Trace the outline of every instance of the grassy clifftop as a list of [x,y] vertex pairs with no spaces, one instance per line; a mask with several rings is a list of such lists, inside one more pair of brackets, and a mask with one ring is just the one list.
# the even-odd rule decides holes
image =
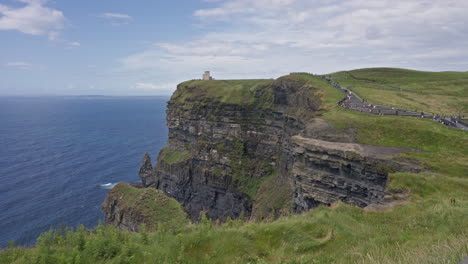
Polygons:
[[194,100],[201,101],[208,100],[228,104],[250,104],[254,102],[254,95],[257,90],[267,87],[273,82],[273,80],[265,79],[254,79],[250,80],[193,80],[184,82],[178,85],[177,89],[171,98],[171,101],[181,103]]
[[430,72],[391,68],[369,68],[335,73],[331,75],[334,80],[354,91],[362,98],[378,104],[410,110],[422,111],[442,115],[463,115],[468,116],[468,72]]
[[[432,82],[440,83],[460,80],[464,82],[468,81],[468,72],[452,72],[448,71],[442,72],[436,72],[422,71],[394,68],[367,68],[363,69],[348,71],[358,79],[368,80],[380,83],[400,85],[408,85],[408,87],[412,87],[416,91],[418,87],[427,91],[434,87],[430,84],[435,84]],[[418,85],[410,86],[416,83],[424,83],[429,85],[424,87]]]

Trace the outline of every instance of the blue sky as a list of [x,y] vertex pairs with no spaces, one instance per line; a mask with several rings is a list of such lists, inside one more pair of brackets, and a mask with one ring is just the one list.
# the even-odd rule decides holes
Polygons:
[[76,95],[91,94],[114,95],[170,95],[179,82],[200,77],[203,70],[211,70],[216,79],[258,78],[275,78],[293,71],[324,73],[366,67],[386,66],[439,71],[447,70],[468,71],[468,15],[468,1],[450,0],[345,0],[180,0],[166,1],[82,0],[78,1],[56,0],[0,0],[0,95]]

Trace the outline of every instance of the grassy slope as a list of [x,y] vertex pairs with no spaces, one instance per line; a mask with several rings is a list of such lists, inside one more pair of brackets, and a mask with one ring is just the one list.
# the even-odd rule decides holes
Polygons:
[[149,188],[139,189],[131,186],[125,183],[119,183],[109,192],[109,196],[113,196],[117,199],[119,199],[119,208],[123,211],[131,211],[147,219],[146,226],[148,230],[155,230],[161,226],[165,226],[165,228],[176,229],[188,223],[188,217],[182,206],[174,199],[169,197],[160,191],[153,188]]
[[[370,69],[362,69],[345,72],[338,72],[331,75],[336,81],[354,91],[363,98],[369,101],[384,105],[402,108],[404,109],[428,112],[446,116],[449,115],[468,115],[468,72],[428,72],[389,68],[372,68]],[[384,84],[391,87],[380,86],[375,84]],[[403,89],[398,91],[389,87]]]
[[[147,234],[120,233],[111,227],[99,227],[94,231],[80,231],[61,236],[43,235],[34,249],[12,248],[0,254],[0,263],[26,263],[46,261],[54,258],[59,259],[79,260],[74,263],[165,263],[360,263],[458,263],[462,256],[468,254],[468,199],[466,192],[468,188],[468,154],[466,148],[468,137],[466,132],[451,129],[433,122],[414,118],[374,116],[353,112],[338,108],[335,103],[343,97],[338,91],[316,77],[301,75],[288,78],[300,78],[320,89],[323,97],[323,118],[338,128],[354,127],[360,143],[408,147],[421,149],[425,152],[407,154],[407,158],[419,160],[433,171],[419,174],[401,173],[391,175],[390,189],[408,189],[412,195],[410,203],[386,212],[367,212],[352,206],[339,204],[331,208],[321,207],[305,214],[285,217],[273,222],[252,223],[229,222],[221,226],[212,226],[208,223],[186,226],[184,232],[174,235],[169,231]],[[450,199],[456,199],[456,204],[450,204]]]

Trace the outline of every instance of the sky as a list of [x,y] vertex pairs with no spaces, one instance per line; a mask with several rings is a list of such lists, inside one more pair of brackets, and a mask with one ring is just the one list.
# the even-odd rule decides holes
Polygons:
[[276,78],[291,72],[308,72],[320,74],[366,67],[394,67],[434,71],[468,71],[468,1],[462,0],[173,0],[98,0],[0,0],[0,95],[170,95],[181,81],[201,78],[203,71],[210,70],[215,79]]

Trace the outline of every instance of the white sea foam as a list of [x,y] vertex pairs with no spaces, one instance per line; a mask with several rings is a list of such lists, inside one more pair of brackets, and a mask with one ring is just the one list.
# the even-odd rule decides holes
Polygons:
[[115,183],[107,183],[105,184],[100,184],[99,186],[103,189],[111,189],[117,184]]

